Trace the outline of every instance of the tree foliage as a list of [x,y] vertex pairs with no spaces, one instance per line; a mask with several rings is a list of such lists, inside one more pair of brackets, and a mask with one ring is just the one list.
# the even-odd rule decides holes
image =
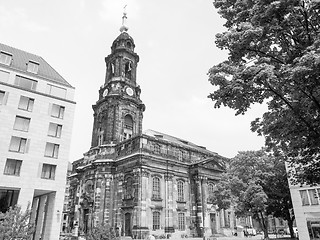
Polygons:
[[28,205],[27,211],[23,212],[22,213],[21,208],[20,206],[16,206],[12,208],[10,207],[8,211],[4,213],[0,213],[0,239],[11,240],[31,240],[33,236],[34,230],[35,232],[34,224],[30,222],[31,212]]
[[276,154],[285,158],[295,170],[290,173],[294,176],[293,182],[312,184],[320,183],[320,40],[320,1],[314,0],[215,0],[214,4],[222,18],[226,20],[225,25],[227,31],[216,34],[216,44],[220,49],[228,50],[229,56],[227,60],[209,69],[209,80],[211,84],[219,88],[208,96],[215,102],[215,107],[226,106],[236,110],[236,114],[244,114],[255,103],[264,103],[268,104],[268,109],[261,118],[255,119],[251,125],[251,129],[260,135],[264,135],[266,140],[266,146]]
[[108,225],[104,225],[100,224],[90,229],[86,235],[86,239],[89,240],[115,240],[120,238],[118,237],[116,237],[115,231]]
[[272,215],[275,217],[280,217],[288,221],[289,225],[292,230],[292,225],[294,218],[290,212],[292,209],[292,205],[286,171],[284,162],[268,154],[263,150],[259,151],[247,151],[241,152],[227,164],[227,170],[216,186],[216,190],[210,199],[212,203],[217,204],[219,209],[226,209],[234,205],[235,212],[238,217],[250,216],[257,220],[264,231],[266,238],[268,235],[268,215]]

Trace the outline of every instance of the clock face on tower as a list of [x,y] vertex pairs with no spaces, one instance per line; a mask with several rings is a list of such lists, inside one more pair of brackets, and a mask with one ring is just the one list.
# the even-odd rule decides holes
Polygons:
[[129,87],[126,88],[126,92],[129,96],[133,96],[133,89]]

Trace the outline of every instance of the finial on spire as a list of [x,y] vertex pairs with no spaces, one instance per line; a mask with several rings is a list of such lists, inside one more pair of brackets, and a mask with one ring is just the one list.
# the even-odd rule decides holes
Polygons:
[[127,31],[128,31],[128,27],[126,25],[127,16],[125,15],[127,15],[126,11],[127,3],[124,7],[123,15],[122,20],[122,26],[120,28],[120,32]]

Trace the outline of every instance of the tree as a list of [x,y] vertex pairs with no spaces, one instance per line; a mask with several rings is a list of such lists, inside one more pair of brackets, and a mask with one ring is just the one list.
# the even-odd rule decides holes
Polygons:
[[229,56],[227,60],[209,69],[209,80],[211,84],[219,88],[208,96],[215,102],[215,107],[226,106],[237,111],[236,115],[245,113],[253,104],[267,103],[268,109],[261,118],[255,119],[251,124],[251,130],[265,136],[267,147],[280,157],[285,158],[292,170],[291,174],[293,183],[305,183],[310,185],[320,183],[320,44],[320,0],[245,0],[215,0],[214,4],[222,18],[226,20],[224,25],[228,31],[216,34],[216,45],[221,49],[228,50]]
[[294,223],[295,216],[293,213],[293,208],[287,176],[284,163],[281,161],[275,163],[274,170],[274,177],[270,177],[266,182],[265,191],[269,198],[267,209],[267,214],[271,214],[275,217],[280,217],[287,221],[290,232],[291,238],[294,238],[293,221]]
[[106,225],[100,224],[90,229],[86,235],[86,239],[89,240],[109,240],[120,239],[116,237],[115,231],[112,230],[109,225]]
[[235,212],[238,217],[243,217],[250,216],[258,221],[264,233],[266,240],[268,237],[268,216],[271,215],[287,220],[292,231],[293,238],[293,230],[292,225],[294,216],[290,215],[290,211],[292,211],[292,205],[284,162],[268,154],[263,150],[258,151],[249,151],[239,152],[237,156],[228,162],[226,172],[216,186],[216,188],[210,199],[212,203],[218,205],[218,209],[226,209],[234,205]]
[[28,205],[26,212],[21,212],[21,207],[16,205],[14,208],[10,207],[8,211],[4,213],[0,213],[0,239],[7,240],[17,240],[15,239],[24,240],[28,240],[32,239],[34,231],[35,231],[34,224],[30,222],[31,212]]

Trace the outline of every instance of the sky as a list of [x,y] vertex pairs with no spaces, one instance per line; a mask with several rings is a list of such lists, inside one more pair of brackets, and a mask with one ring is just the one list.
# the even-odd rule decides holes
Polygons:
[[136,46],[135,51],[140,57],[137,72],[137,82],[142,89],[141,98],[146,106],[143,121],[143,130],[151,129],[187,140],[229,158],[234,157],[239,151],[258,150],[264,145],[264,138],[250,131],[250,122],[263,114],[266,109],[260,105],[255,106],[244,115],[235,116],[235,111],[224,107],[215,110],[214,103],[207,97],[215,88],[209,83],[207,75],[209,68],[228,58],[228,53],[217,48],[214,43],[216,34],[227,30],[223,27],[224,21],[218,14],[210,0],[106,0],[54,0],[49,1],[37,0],[0,0],[0,41],[5,44],[41,56],[67,80],[75,89],[75,97],[76,107],[70,153],[70,161],[79,160],[90,147],[93,122],[93,113],[92,106],[98,99],[98,91],[104,80],[106,68],[104,58],[111,53],[111,44],[120,33],[119,29],[122,22],[123,7],[126,5],[128,32],[133,38]]

